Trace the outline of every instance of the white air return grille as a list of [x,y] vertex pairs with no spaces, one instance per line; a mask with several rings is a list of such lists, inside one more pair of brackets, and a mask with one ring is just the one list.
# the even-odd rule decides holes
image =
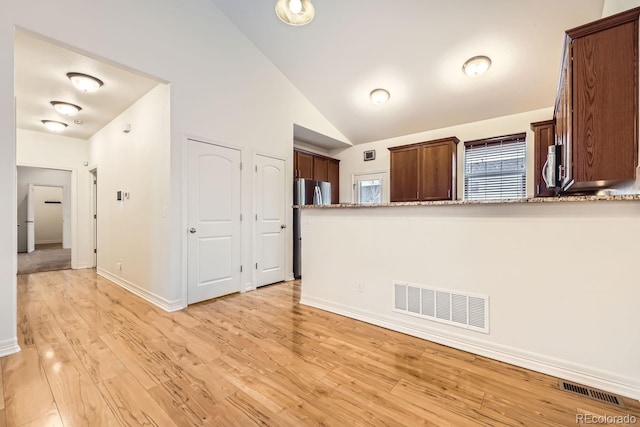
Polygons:
[[395,282],[394,287],[394,311],[434,321],[485,333],[489,333],[488,312],[489,297],[436,288],[430,288],[418,285]]

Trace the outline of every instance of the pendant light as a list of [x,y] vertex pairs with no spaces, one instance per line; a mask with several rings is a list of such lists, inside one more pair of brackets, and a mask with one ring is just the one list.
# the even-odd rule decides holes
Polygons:
[[311,3],[311,0],[278,0],[275,6],[275,10],[276,14],[280,20],[289,25],[298,26],[306,25],[312,21],[315,15],[315,11],[314,7]]

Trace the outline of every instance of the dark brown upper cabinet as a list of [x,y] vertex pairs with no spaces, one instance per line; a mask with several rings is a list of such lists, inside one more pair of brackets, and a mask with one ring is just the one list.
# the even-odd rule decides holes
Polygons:
[[331,182],[331,203],[335,204],[339,203],[339,160],[313,153],[297,149],[294,149],[294,178],[301,178],[327,182]]
[[554,114],[556,142],[561,148],[560,184],[563,190],[576,191],[596,189],[635,179],[638,160],[638,23],[640,7],[566,31],[562,69]]
[[556,194],[554,190],[547,187],[542,177],[542,172],[545,162],[547,161],[548,147],[555,144],[555,124],[554,120],[548,120],[539,122],[531,123],[531,129],[534,133],[534,197],[550,197]]
[[453,137],[389,148],[390,152],[390,197],[392,202],[428,201],[441,200],[456,200],[456,159],[458,138]]

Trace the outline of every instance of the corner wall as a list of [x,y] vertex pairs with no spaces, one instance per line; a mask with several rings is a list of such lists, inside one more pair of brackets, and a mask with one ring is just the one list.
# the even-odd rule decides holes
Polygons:
[[[97,133],[90,140],[90,165],[97,167],[98,211],[98,273],[169,310],[181,307],[181,301],[170,300],[171,290],[166,288],[167,283],[163,278],[169,275],[168,263],[169,253],[167,210],[169,197],[170,99],[169,85],[159,84]],[[123,192],[123,200],[117,201],[117,191]],[[122,132],[126,125],[130,125],[130,133]]]

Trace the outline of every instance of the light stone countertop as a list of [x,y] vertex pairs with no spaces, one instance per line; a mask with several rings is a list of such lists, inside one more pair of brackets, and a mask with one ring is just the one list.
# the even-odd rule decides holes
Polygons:
[[378,204],[366,204],[344,203],[329,205],[313,205],[293,206],[305,209],[327,209],[350,208],[366,208],[389,207],[418,206],[441,206],[464,205],[486,205],[540,203],[557,203],[580,202],[619,201],[640,201],[640,194],[625,194],[623,195],[595,195],[577,196],[543,197],[535,198],[480,200],[453,200],[433,201],[411,202],[398,202]]

